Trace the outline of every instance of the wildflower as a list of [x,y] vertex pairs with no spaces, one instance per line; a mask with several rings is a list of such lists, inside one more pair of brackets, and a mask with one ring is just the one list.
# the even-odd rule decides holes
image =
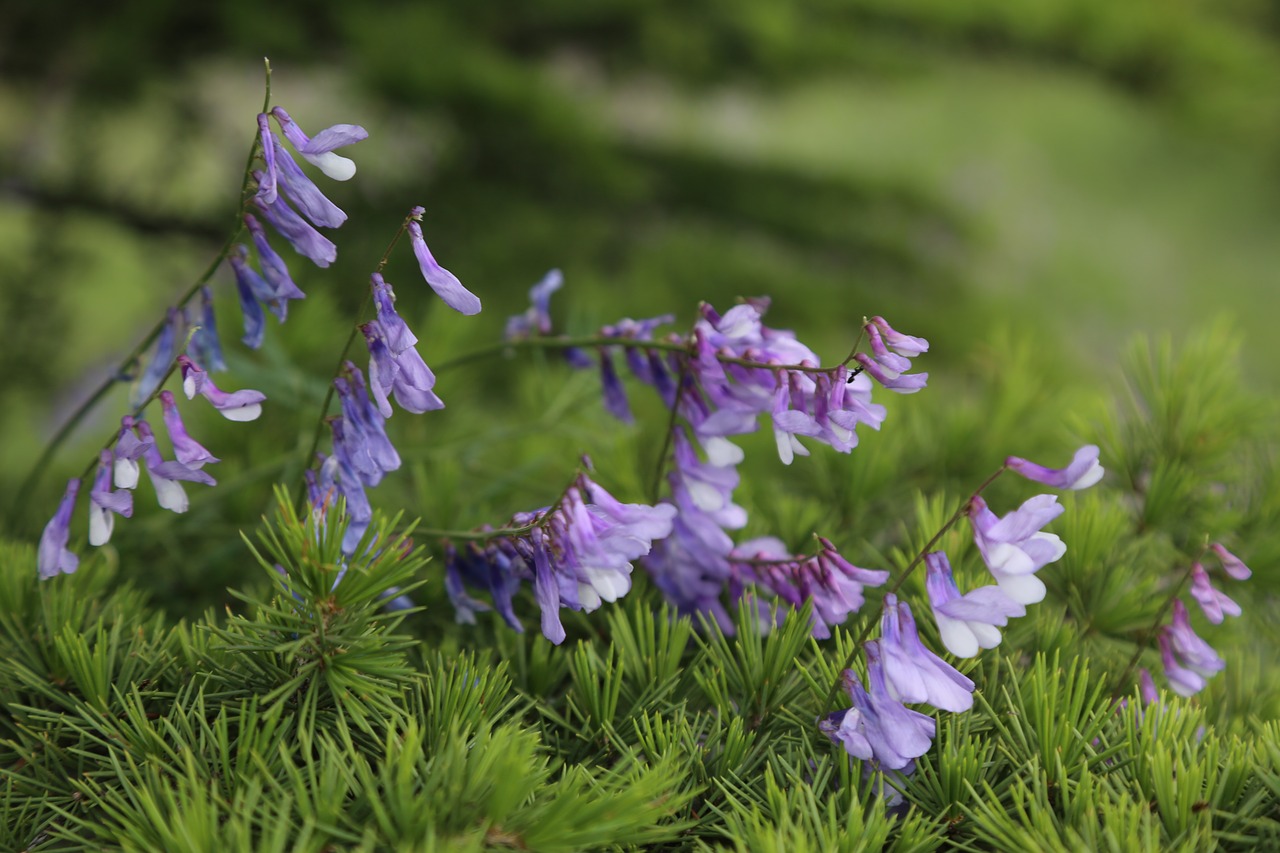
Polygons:
[[908,709],[891,695],[887,687],[881,661],[878,640],[866,644],[868,678],[871,685],[869,692],[851,670],[844,670],[843,679],[853,704],[848,710],[831,715],[818,726],[834,740],[842,743],[849,754],[860,759],[876,761],[881,767],[892,770],[903,770],[931,747],[937,724],[932,718]]
[[176,354],[178,333],[182,322],[182,314],[176,308],[168,308],[166,320],[157,339],[150,362],[140,377],[130,398],[131,405],[136,408],[150,398],[168,373]]
[[100,454],[100,463],[90,495],[89,518],[89,543],[94,546],[100,546],[109,541],[114,525],[114,513],[128,518],[132,516],[133,507],[132,492],[123,489],[111,490],[114,461],[112,450],[103,449]]
[[146,448],[143,455],[148,473],[156,493],[158,502],[161,507],[177,513],[185,513],[190,503],[181,482],[195,482],[211,486],[216,485],[216,480],[206,472],[196,468],[191,468],[179,461],[164,461],[154,441],[154,435],[148,423],[144,420],[139,420],[134,424],[139,436]]
[[393,355],[398,355],[408,348],[416,346],[418,340],[395,309],[396,296],[390,284],[379,273],[372,273],[371,278],[371,288],[376,310],[376,320],[381,328],[387,344]]
[[1251,570],[1237,557],[1219,543],[1214,543],[1210,547],[1221,561],[1224,571],[1235,580],[1247,580],[1251,575]]
[[68,483],[63,497],[53,517],[45,527],[39,544],[37,563],[40,579],[49,579],[61,574],[75,573],[79,563],[79,557],[67,549],[71,516],[81,483],[79,479],[70,479]]
[[598,353],[605,406],[606,410],[620,421],[632,424],[633,420],[625,390],[616,372],[612,354],[605,348],[601,348]]
[[338,124],[322,130],[314,137],[308,137],[298,126],[284,109],[278,106],[272,108],[271,115],[275,117],[285,137],[300,155],[334,180],[345,181],[354,176],[357,168],[352,160],[334,153],[336,149],[364,140],[368,137],[367,131],[360,126],[348,124]]
[[220,461],[188,434],[177,408],[173,393],[165,390],[159,396],[163,411],[163,419],[175,452],[176,460],[190,469],[200,469],[206,464]]
[[362,372],[349,361],[344,364],[342,374],[333,381],[337,390],[345,424],[343,441],[339,441],[339,430],[335,428],[335,451],[359,476],[365,486],[377,486],[384,473],[399,469],[401,462],[399,455],[387,436],[385,429],[385,417],[368,396]]
[[923,645],[919,638],[910,607],[906,602],[899,602],[895,595],[887,594],[884,601],[880,644],[884,654],[886,680],[891,694],[899,701],[917,703],[925,702],[940,709],[955,712],[965,711],[972,707],[974,683]]
[[255,390],[245,389],[234,392],[225,392],[218,388],[204,370],[191,359],[186,356],[179,356],[178,361],[183,377],[183,390],[188,399],[193,399],[198,393],[207,400],[226,418],[231,421],[244,422],[255,420],[261,415],[261,403],[267,399],[264,393]]
[[[210,371],[223,371],[227,369],[217,331],[216,322],[211,290],[206,286],[201,288],[201,315],[196,330],[191,337],[188,349],[200,363],[207,365]],[[188,321],[188,326],[193,325]]]
[[[252,214],[245,214],[243,219],[249,231],[256,250],[263,278],[268,287],[268,293],[261,294],[259,298],[270,306],[281,322],[287,317],[287,300],[305,298],[305,294],[294,283],[285,263],[269,244],[262,226]],[[235,265],[234,256],[232,262]]]
[[1139,670],[1139,692],[1143,706],[1159,702],[1159,695],[1153,679],[1150,672],[1144,667]]
[[135,435],[133,418],[127,415],[122,418],[122,426],[115,445],[114,460],[114,483],[117,488],[135,489],[139,478],[139,466],[137,460],[145,455],[148,449],[154,445],[154,441],[140,439]]
[[1239,605],[1231,598],[1214,588],[1206,571],[1201,563],[1195,563],[1192,569],[1190,594],[1199,604],[1207,619],[1214,624],[1222,624],[1225,615],[1240,616],[1242,611]]
[[[347,215],[327,198],[286,152],[278,140],[273,140],[274,160],[279,184],[298,211],[317,227],[338,228],[346,221]],[[260,203],[275,206],[276,201],[259,198]],[[268,173],[272,169],[271,158],[264,156],[268,163]]]
[[434,392],[435,376],[415,348],[409,346],[398,355],[393,355],[387,344],[381,324],[376,321],[359,326],[365,337],[370,354],[369,387],[379,411],[383,418],[389,418],[393,412],[388,397],[393,393],[402,408],[414,414],[443,408],[445,404]]
[[1006,625],[1009,618],[1025,616],[1025,606],[1010,598],[997,586],[981,587],[961,596],[945,554],[941,552],[932,552],[925,556],[927,571],[926,585],[931,605],[943,644],[947,650],[958,657],[966,658],[976,656],[981,648],[994,648],[1000,644],[1002,638],[998,626]]
[[[458,279],[435,260],[426,243],[420,224],[416,219],[409,222],[407,227],[413,249],[423,275],[428,284],[447,305],[465,315],[474,315],[481,311],[481,302],[477,297],[464,287]],[[420,207],[415,207],[410,214],[414,216],[421,216],[425,211]]]
[[879,586],[888,580],[889,572],[856,567],[843,557],[828,539],[817,537],[823,549],[813,556],[791,556],[781,541],[771,537],[763,537],[740,544],[728,555],[736,583],[753,583],[772,592],[791,607],[800,608],[806,600],[813,600],[813,635],[818,638],[830,637],[829,626],[843,623],[851,613],[858,612],[865,600],[863,589],[867,586]]
[[228,258],[234,273],[243,319],[244,334],[240,340],[251,349],[259,349],[263,341],[265,330],[265,316],[261,304],[269,304],[282,323],[286,312],[284,301],[275,299],[274,292],[257,271],[250,267],[246,259],[248,251],[246,246],[238,244]]
[[980,496],[973,498],[968,508],[975,541],[989,570],[1006,596],[1021,604],[1032,604],[1043,600],[1046,590],[1044,584],[1033,574],[1042,567],[1061,558],[1067,548],[1058,536],[1040,531],[1041,527],[1062,513],[1063,508],[1052,495],[1040,495],[1028,499],[1017,510],[997,519]]
[[289,243],[296,253],[312,261],[317,267],[326,268],[336,260],[337,252],[336,245],[317,231],[313,226],[284,202],[266,205],[258,201],[257,206],[264,219]]
[[1225,663],[1211,646],[1196,634],[1192,628],[1186,606],[1179,600],[1175,599],[1173,603],[1173,618],[1171,623],[1162,629],[1162,638],[1167,638],[1170,648],[1180,663],[1205,678],[1209,677],[1225,668]]
[[1071,462],[1063,469],[1049,469],[1019,457],[1011,456],[1006,459],[1005,466],[1028,479],[1055,488],[1070,490],[1078,490],[1090,487],[1099,481],[1105,472],[1099,461],[1099,448],[1095,445],[1087,445],[1076,451]]
[[509,341],[532,337],[535,333],[544,336],[550,334],[552,327],[552,322],[549,312],[549,304],[551,295],[563,286],[563,275],[559,269],[552,269],[538,282],[529,291],[530,306],[524,314],[511,316],[507,321],[504,333],[504,339]]

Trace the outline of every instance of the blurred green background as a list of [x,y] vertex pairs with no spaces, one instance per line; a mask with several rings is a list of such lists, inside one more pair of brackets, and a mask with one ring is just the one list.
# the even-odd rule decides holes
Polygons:
[[[307,298],[256,354],[237,345],[239,317],[226,271],[214,278],[233,387],[259,387],[274,402],[257,425],[227,425],[191,405],[187,424],[223,462],[217,493],[192,488],[193,510],[178,520],[144,500],[105,553],[181,611],[220,601],[249,568],[237,535],[268,507],[271,482],[296,483],[331,368],[382,249],[411,205],[427,207],[424,229],[437,257],[485,301],[479,318],[445,316],[402,246],[386,270],[433,366],[493,341],[546,269],[562,267],[567,283],[553,307],[560,328],[584,332],[621,317],[673,312],[687,325],[700,299],[724,308],[738,295],[772,295],[771,325],[792,328],[829,361],[844,357],[863,315],[883,314],[899,329],[931,339],[929,391],[908,401],[921,418],[983,431],[980,389],[1011,359],[1042,382],[1030,447],[992,446],[984,459],[943,451],[919,464],[941,485],[969,486],[1007,453],[1074,447],[1083,401],[1115,394],[1118,356],[1136,332],[1169,333],[1175,344],[1224,315],[1240,334],[1246,378],[1265,393],[1276,389],[1280,195],[1280,5],[1262,0],[1034,0],[877,0],[467,3],[226,2],[193,5],[136,0],[78,8],[18,0],[0,22],[0,271],[0,484],[8,536],[35,540],[67,479],[83,470],[124,409],[124,388],[98,407],[29,495],[14,493],[44,440],[200,273],[225,239],[262,95],[262,56],[273,61],[273,98],[311,132],[340,121],[365,125],[372,137],[350,151],[361,171],[349,184],[325,186],[352,218],[337,234],[339,263],[321,272],[288,255]],[[494,521],[551,500],[580,452],[622,461],[601,475],[626,500],[643,497],[660,440],[659,411],[635,395],[644,430],[615,427],[599,410],[596,379],[529,357],[440,372],[446,412],[392,422],[407,465],[373,499],[440,527]],[[890,477],[875,470],[873,434],[851,461],[823,451],[791,472],[800,491],[816,481]],[[820,511],[763,505],[754,517],[797,528],[823,520]],[[764,443],[751,448],[765,479],[745,490],[748,501],[782,473]],[[1208,361],[1196,381],[1212,383],[1219,365]]]

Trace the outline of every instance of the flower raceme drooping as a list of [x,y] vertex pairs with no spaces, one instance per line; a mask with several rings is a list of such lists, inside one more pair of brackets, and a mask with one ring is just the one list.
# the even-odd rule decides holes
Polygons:
[[164,460],[155,442],[155,436],[146,420],[138,420],[132,425],[144,449],[143,458],[160,506],[177,513],[185,513],[189,507],[189,500],[181,482],[194,482],[211,486],[216,485],[216,480],[205,471],[191,467],[178,460]]
[[1058,536],[1040,531],[1042,527],[1062,513],[1064,509],[1053,495],[1038,495],[1027,500],[1016,510],[1000,517],[995,516],[981,497],[974,497],[970,502],[967,512],[972,525],[975,542],[987,566],[1003,593],[1012,600],[1024,605],[1037,603],[1045,597],[1046,587],[1034,574],[1046,565],[1059,559],[1065,554],[1066,546]]
[[489,591],[499,612],[517,630],[523,630],[510,605],[514,589],[522,581],[532,581],[541,616],[542,634],[558,645],[566,636],[559,614],[561,607],[589,612],[622,596],[630,589],[633,562],[648,553],[654,541],[669,536],[675,508],[667,504],[655,506],[622,503],[583,474],[569,487],[556,505],[528,513],[517,513],[507,525],[523,532],[491,539],[484,545],[470,545],[461,552],[450,549],[446,586],[461,621],[474,621],[474,613],[485,606],[465,593],[466,585]]
[[1159,644],[1166,677],[1175,693],[1186,698],[1202,690],[1207,680],[1225,667],[1225,663],[1212,647],[1195,633],[1191,626],[1187,609],[1181,601],[1175,599],[1173,603],[1173,620],[1160,631]]
[[1190,594],[1200,606],[1207,619],[1214,624],[1221,624],[1226,616],[1240,616],[1242,612],[1239,604],[1213,586],[1207,572],[1202,564],[1196,562],[1192,568]]
[[342,417],[330,419],[334,440],[334,453],[343,465],[351,469],[365,486],[377,486],[384,474],[399,469],[401,462],[399,455],[386,433],[384,416],[367,392],[363,375],[357,366],[348,361],[334,381],[342,411]]
[[954,579],[949,562],[942,552],[931,552],[924,557],[927,570],[926,587],[943,645],[954,655],[964,658],[976,656],[980,649],[996,648],[1002,639],[999,629],[1007,624],[1008,619],[1025,615],[1026,607],[1008,597],[998,586],[984,586],[961,595]]
[[375,320],[360,326],[370,353],[369,386],[379,410],[388,419],[393,413],[388,397],[394,395],[398,404],[407,411],[418,414],[443,408],[445,403],[433,392],[436,378],[416,348],[417,339],[395,309],[395,293],[380,274],[373,273],[371,284],[377,315]]

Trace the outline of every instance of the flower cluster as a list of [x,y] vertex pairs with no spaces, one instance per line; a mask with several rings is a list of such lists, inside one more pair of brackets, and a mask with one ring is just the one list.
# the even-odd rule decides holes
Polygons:
[[[705,303],[690,335],[654,339],[656,328],[673,320],[669,315],[639,321],[627,319],[603,328],[596,362],[575,346],[565,349],[570,363],[583,368],[598,362],[605,408],[620,420],[631,421],[630,405],[615,360],[620,351],[631,377],[653,388],[666,406],[680,416],[672,431],[671,497],[664,503],[675,510],[671,536],[655,544],[644,565],[677,612],[709,614],[727,631],[734,630],[722,597],[726,589],[734,603],[749,591],[771,594],[780,619],[782,609],[813,601],[814,636],[823,637],[863,604],[862,586],[883,583],[886,573],[854,567],[825,538],[817,556],[791,555],[778,540],[767,537],[735,546],[728,532],[746,526],[746,512],[732,500],[743,452],[730,438],[757,430],[762,418],[768,416],[780,458],[786,464],[809,452],[801,436],[847,453],[856,446],[859,423],[878,430],[885,417],[884,407],[871,401],[872,378],[894,392],[911,393],[924,387],[928,374],[908,374],[912,358],[928,350],[926,340],[897,332],[881,316],[870,319],[863,328],[872,352],[851,356],[860,367],[821,368],[818,356],[789,331],[767,327],[762,321],[770,301],[753,298],[721,314]],[[549,296],[563,284],[555,270],[530,290],[531,309],[508,320],[506,339],[517,340],[550,332]],[[759,600],[763,618],[770,604]]]
[[466,587],[487,590],[497,611],[515,631],[524,631],[514,612],[513,597],[523,581],[532,581],[540,612],[542,634],[555,643],[562,643],[566,635],[559,613],[561,608],[589,612],[628,593],[634,561],[648,553],[654,542],[670,535],[675,508],[664,503],[656,506],[622,503],[584,474],[580,474],[555,505],[527,513],[516,513],[504,530],[465,545],[460,551],[448,546],[446,564],[446,587],[460,622],[475,622],[475,612],[488,610],[489,606],[467,594]]
[[[1184,697],[1195,695],[1206,686],[1207,680],[1225,667],[1225,662],[1207,642],[1196,634],[1190,622],[1190,614],[1184,602],[1176,598],[1172,604],[1172,621],[1160,629],[1158,645],[1165,676],[1173,692]],[[1226,615],[1239,616],[1242,611],[1237,603],[1214,586],[1205,565],[1196,560],[1190,570],[1190,595],[1198,603],[1207,620],[1214,624],[1222,623]],[[1251,571],[1243,562],[1219,543],[1214,543],[1209,548],[1217,557],[1224,575],[1241,582],[1251,577]],[[1141,673],[1144,685],[1152,683],[1150,694],[1144,689],[1144,701],[1154,701],[1154,686],[1150,674],[1144,669]]]
[[[418,339],[396,309],[396,296],[391,284],[376,272],[371,275],[371,297],[376,313],[375,319],[360,326],[369,354],[367,386],[364,373],[353,363],[347,360],[333,381],[342,413],[327,418],[332,438],[332,454],[318,454],[319,467],[306,472],[310,508],[318,519],[326,519],[338,496],[344,499],[347,524],[342,545],[343,553],[353,555],[371,522],[372,508],[364,489],[378,485],[384,474],[400,468],[401,458],[386,433],[386,421],[393,415],[392,399],[405,411],[419,414],[443,408],[445,404],[433,390],[437,379],[417,349]],[[425,262],[422,271],[428,282],[447,303],[474,301],[474,311],[479,311],[479,301],[431,257],[429,269]],[[430,259],[415,219],[405,222],[417,252],[419,243]],[[421,216],[424,209],[415,206],[409,217]]]
[[[842,676],[853,706],[819,721],[819,727],[852,756],[872,763],[868,766],[910,773],[913,762],[932,745],[934,720],[906,707],[906,703],[927,703],[939,709],[957,712],[971,708],[973,683],[921,643],[909,606],[891,594],[885,596],[880,639],[866,643],[868,687],[849,669]],[[926,588],[942,643],[951,654],[964,659],[1001,644],[1000,628],[1044,598],[1047,589],[1034,573],[1064,555],[1067,546],[1056,536],[1041,529],[1064,511],[1054,495],[1038,495],[1003,517],[997,517],[979,495],[972,496],[965,507],[976,546],[995,583],[960,594],[945,553],[934,551],[923,556],[927,571]],[[1081,448],[1066,469],[1050,469],[1013,456],[1003,466],[1033,481],[1063,489],[1083,489],[1097,482],[1103,474],[1096,445]]]

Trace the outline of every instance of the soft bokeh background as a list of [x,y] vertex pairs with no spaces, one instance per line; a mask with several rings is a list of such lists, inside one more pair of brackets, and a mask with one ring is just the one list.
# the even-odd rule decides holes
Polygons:
[[[864,315],[877,314],[932,341],[930,391],[910,400],[920,417],[983,432],[980,390],[1012,359],[1043,380],[1044,395],[1026,409],[1045,445],[991,448],[982,459],[941,449],[920,467],[957,493],[1009,453],[1075,446],[1089,401],[1116,393],[1117,357],[1136,333],[1169,334],[1175,345],[1224,315],[1238,332],[1246,376],[1262,390],[1280,384],[1276,331],[1280,203],[1280,7],[1268,2],[847,0],[619,3],[315,2],[173,4],[137,0],[68,10],[55,3],[8,3],[0,29],[0,318],[0,492],[8,535],[35,539],[67,478],[83,469],[124,408],[123,388],[99,407],[30,493],[15,492],[44,440],[202,271],[227,235],[262,93],[262,56],[273,60],[273,98],[312,132],[339,121],[365,125],[372,137],[352,151],[361,173],[330,193],[352,218],[336,236],[340,261],[326,272],[293,263],[307,297],[257,354],[237,345],[239,317],[225,271],[214,279],[235,387],[260,387],[274,402],[257,425],[226,425],[193,410],[187,423],[224,462],[217,493],[199,494],[180,520],[143,501],[107,552],[181,611],[219,602],[250,566],[237,534],[265,510],[273,481],[296,483],[327,378],[378,256],[409,206],[425,205],[424,230],[438,258],[484,299],[485,313],[471,320],[448,314],[427,292],[404,248],[387,271],[433,365],[492,342],[546,269],[562,267],[568,284],[554,304],[562,328],[585,332],[619,317],[673,312],[687,324],[699,299],[724,307],[739,295],[772,295],[772,325],[795,328],[823,357],[843,358]],[[596,380],[528,357],[441,371],[446,413],[393,421],[407,465],[374,499],[440,526],[496,521],[553,498],[578,452],[633,461],[602,476],[629,500],[641,497],[650,479],[660,429],[620,429],[599,412]],[[854,462],[823,452],[784,489],[875,476],[872,439]],[[758,532],[819,525],[823,510],[764,504]],[[745,487],[748,501],[783,481],[764,440],[757,485]],[[1220,366],[1210,359],[1194,381],[1212,383]],[[641,421],[661,414],[637,400]]]

